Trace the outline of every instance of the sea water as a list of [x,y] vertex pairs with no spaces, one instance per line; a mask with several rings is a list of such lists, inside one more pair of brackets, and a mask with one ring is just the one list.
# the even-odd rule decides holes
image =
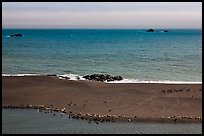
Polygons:
[[177,124],[171,123],[144,123],[140,122],[136,123],[126,122],[100,122],[97,124],[93,121],[90,123],[86,120],[68,119],[68,115],[60,113],[55,113],[55,116],[53,116],[53,113],[49,113],[45,114],[44,112],[40,112],[36,110],[16,109],[2,109],[2,134],[202,134],[202,123],[192,123],[188,124],[182,123],[175,123]]
[[[160,31],[151,33],[145,30],[133,29],[2,29],[2,74],[44,74],[71,75],[82,76],[88,74],[102,74],[119,75],[126,79],[127,82],[131,80],[138,81],[183,82],[202,82],[202,30],[196,29],[169,29],[168,32],[164,32]],[[10,34],[20,33],[24,35],[23,37],[9,37]]]
[[[87,74],[101,74],[120,75],[125,79],[120,82],[143,82],[147,83],[151,82],[164,83],[202,83],[202,30],[178,29],[171,29],[166,32],[159,32],[149,33],[145,30],[117,29],[54,29],[2,29],[2,76],[18,75],[16,76],[57,74],[68,76],[75,80],[77,76],[81,77]],[[168,133],[202,133],[202,124],[187,124],[143,123],[114,123],[106,122],[97,124],[79,120],[69,119],[64,115],[53,116],[52,114],[45,114],[32,110],[23,110],[17,109],[13,110],[7,109],[2,109],[2,133],[91,133]],[[23,37],[10,37],[9,35],[22,32]]]

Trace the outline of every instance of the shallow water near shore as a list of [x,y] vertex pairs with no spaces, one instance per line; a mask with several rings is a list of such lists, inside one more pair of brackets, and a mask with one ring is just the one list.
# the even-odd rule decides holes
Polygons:
[[202,123],[190,123],[186,124],[178,123],[177,124],[171,123],[144,123],[140,122],[136,123],[122,122],[105,122],[96,124],[95,122],[88,123],[88,121],[86,120],[68,119],[68,115],[60,113],[55,113],[55,116],[53,116],[53,113],[49,113],[45,114],[44,112],[39,112],[33,109],[2,109],[2,134],[14,134],[33,133],[66,134],[94,134],[98,133],[99,134],[202,134]]

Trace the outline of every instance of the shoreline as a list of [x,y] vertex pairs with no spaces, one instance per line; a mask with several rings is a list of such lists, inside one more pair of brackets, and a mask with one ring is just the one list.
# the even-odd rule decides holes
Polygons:
[[140,83],[119,83],[115,84],[92,81],[84,81],[62,80],[56,77],[40,76],[2,76],[3,79],[2,84],[2,108],[11,105],[20,108],[21,105],[34,105],[34,109],[38,105],[44,105],[45,108],[55,107],[59,110],[65,109],[62,112],[72,115],[72,113],[74,118],[81,118],[94,119],[101,122],[103,118],[109,120],[113,118],[116,121],[143,122],[194,122],[198,123],[202,122],[202,84],[184,84]]
[[27,109],[27,110],[31,109],[35,109],[39,111],[40,112],[47,114],[48,113],[52,114],[53,113],[53,116],[55,116],[55,113],[52,112],[59,112],[66,114],[66,116],[67,114],[70,120],[70,118],[80,120],[86,120],[90,122],[95,122],[96,124],[104,122],[140,122],[163,123],[181,123],[185,124],[194,123],[202,123],[202,117],[197,117],[193,118],[190,116],[183,116],[179,117],[173,116],[165,118],[157,119],[159,118],[139,118],[123,116],[102,115],[92,114],[73,113],[67,113],[66,111],[62,111],[54,109],[47,108],[49,109],[43,108],[39,108],[23,106],[14,106],[9,105],[7,106],[3,106],[2,109]]
[[[164,84],[202,84],[202,82],[200,81],[185,81],[163,80],[146,80],[130,79],[124,78],[123,80],[117,81],[108,81],[110,82],[104,81],[104,83],[138,83],[136,84],[143,83],[151,83],[155,84],[153,83]],[[14,77],[31,76],[43,76],[56,77],[60,79],[62,79],[74,81],[90,81],[86,79],[79,75],[73,74],[65,74],[63,75],[59,74],[61,75],[51,74],[52,75],[48,74],[46,75],[40,74],[2,74],[2,77]]]

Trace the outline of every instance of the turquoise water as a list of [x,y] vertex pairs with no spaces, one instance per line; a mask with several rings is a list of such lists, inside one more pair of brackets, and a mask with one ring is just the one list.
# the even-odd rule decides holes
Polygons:
[[[202,82],[202,30],[176,30],[170,29],[168,33],[157,32],[153,33],[148,33],[143,30],[123,30],[85,29],[63,29],[59,30],[45,29],[2,29],[2,74],[25,74],[29,73],[42,74],[74,74],[82,76],[86,74],[103,73],[114,75],[120,75],[127,79],[150,80],[157,80],[162,81],[166,80],[171,81],[197,81]],[[20,33],[26,35],[23,37],[7,37],[9,34]]]
[[[172,81],[183,81],[202,82],[202,30],[171,30],[167,33],[158,32],[154,33],[146,33],[145,30],[99,30],[73,29],[64,30],[27,29],[2,29],[2,74],[56,74],[60,75],[73,74],[82,76],[86,74],[102,73],[103,74],[120,75],[127,79],[147,80]],[[202,133],[202,124],[187,124],[143,123],[107,123],[107,122],[96,124],[85,121],[69,119],[64,115],[57,114],[55,117],[51,114],[43,114],[34,110],[18,110],[2,109],[2,133],[86,133],[103,133],[138,134],[145,133],[149,134],[154,133],[182,133]],[[25,37],[9,37],[7,36],[16,33],[22,33]]]
[[40,112],[36,110],[14,109],[2,109],[2,134],[202,134],[202,124],[175,124],[169,123],[171,124],[163,123],[137,123],[121,122],[119,123],[115,122],[113,123],[109,122],[105,122],[97,124],[92,121],[89,125],[88,121],[84,120],[69,119],[65,114],[57,113],[54,117],[52,113],[47,114]]

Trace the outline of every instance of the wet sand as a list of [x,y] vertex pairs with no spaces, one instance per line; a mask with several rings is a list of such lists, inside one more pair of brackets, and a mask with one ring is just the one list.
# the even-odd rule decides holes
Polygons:
[[71,114],[75,117],[93,118],[94,117],[101,118],[101,116],[105,118],[114,117],[114,121],[131,121],[176,122],[202,122],[202,84],[175,84],[141,83],[104,83],[92,81],[75,81],[58,79],[57,77],[39,76],[26,76],[22,77],[2,77],[2,106],[6,107],[10,105],[20,107],[26,107],[26,105],[32,105],[30,107],[40,108],[38,105],[43,105],[44,109],[48,107],[59,109],[68,114]]

